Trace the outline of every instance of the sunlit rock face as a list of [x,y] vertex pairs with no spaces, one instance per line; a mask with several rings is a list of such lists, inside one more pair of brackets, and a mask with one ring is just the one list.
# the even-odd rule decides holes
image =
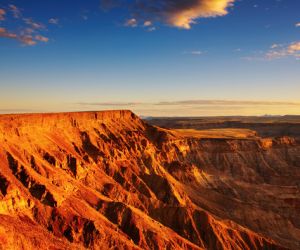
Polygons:
[[300,249],[300,199],[299,195],[300,165],[300,145],[298,139],[287,137],[274,139],[260,138],[256,136],[241,138],[201,138],[184,135],[177,131],[168,130],[149,125],[129,111],[108,111],[102,112],[19,115],[4,115],[0,117],[0,248],[9,249],[217,249]]

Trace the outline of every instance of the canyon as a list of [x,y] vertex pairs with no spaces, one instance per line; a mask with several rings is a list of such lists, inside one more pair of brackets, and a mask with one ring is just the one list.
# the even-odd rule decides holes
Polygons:
[[[210,249],[214,250],[241,249],[288,249],[295,250],[300,249],[300,181],[300,124],[289,122],[288,134],[277,134],[287,125],[283,124],[273,130],[262,123],[257,131],[253,127],[235,126],[230,130],[202,132],[186,129],[197,128],[181,126],[177,129],[163,128],[143,120],[129,110],[114,111],[4,115],[0,115],[0,249],[167,249]],[[216,126],[203,128],[220,129]]]

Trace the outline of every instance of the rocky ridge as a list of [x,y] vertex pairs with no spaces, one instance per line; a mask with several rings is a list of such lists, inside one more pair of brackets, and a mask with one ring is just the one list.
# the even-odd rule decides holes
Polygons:
[[276,138],[227,139],[221,138],[210,139],[186,138],[172,131],[149,125],[130,111],[105,111],[73,113],[12,115],[0,115],[0,249],[115,249],[299,249],[300,245],[299,193],[300,161],[300,146],[298,140],[290,137]]

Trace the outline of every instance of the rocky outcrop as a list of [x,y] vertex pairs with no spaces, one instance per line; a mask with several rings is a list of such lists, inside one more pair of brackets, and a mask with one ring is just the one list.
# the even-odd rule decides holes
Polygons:
[[299,197],[300,157],[300,146],[297,140],[287,137],[275,139],[261,139],[256,137],[248,139],[202,139],[191,137],[184,137],[177,133],[149,125],[129,111],[93,112],[50,114],[6,115],[0,116],[0,246],[5,249],[200,249],[299,249],[300,244]]

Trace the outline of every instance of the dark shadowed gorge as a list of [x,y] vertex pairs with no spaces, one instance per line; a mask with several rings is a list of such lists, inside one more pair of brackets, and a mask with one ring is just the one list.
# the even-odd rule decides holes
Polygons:
[[294,134],[272,136],[272,130],[262,136],[247,126],[240,130],[224,131],[216,136],[190,131],[164,129],[147,123],[128,110],[96,112],[46,114],[0,115],[0,249],[190,249],[210,249],[214,250],[241,249],[266,249],[300,249],[300,154],[299,125],[294,125]]

